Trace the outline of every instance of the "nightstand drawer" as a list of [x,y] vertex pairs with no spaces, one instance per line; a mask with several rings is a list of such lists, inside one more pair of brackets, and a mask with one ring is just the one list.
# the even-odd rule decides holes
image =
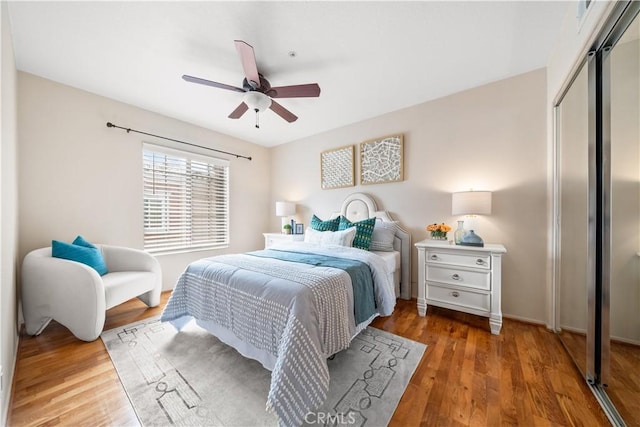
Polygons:
[[490,312],[490,294],[470,292],[437,286],[438,285],[429,285],[427,289],[427,301],[449,304],[486,312]]
[[489,270],[491,268],[490,261],[491,259],[489,255],[480,254],[480,255],[465,254],[442,252],[436,250],[434,251],[427,251],[426,261],[429,263],[440,264],[447,264],[480,268]]
[[428,264],[426,270],[426,281],[433,281],[460,286],[469,287],[485,290],[491,290],[491,276],[489,271],[474,271],[463,269],[459,269],[432,264]]

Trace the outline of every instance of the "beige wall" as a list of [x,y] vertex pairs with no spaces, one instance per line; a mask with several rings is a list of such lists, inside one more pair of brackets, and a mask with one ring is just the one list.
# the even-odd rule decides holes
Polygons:
[[[430,223],[443,221],[454,226],[456,218],[451,215],[451,192],[472,189],[493,191],[493,215],[476,219],[476,230],[487,243],[503,243],[508,251],[503,263],[503,314],[538,322],[547,322],[546,307],[547,194],[546,85],[545,70],[539,70],[500,81],[274,148],[272,155],[272,200],[289,200],[298,203],[297,219],[307,224],[313,212],[323,218],[339,208],[345,196],[356,190],[374,195],[381,209],[389,210],[411,234],[414,243],[427,237],[424,227]],[[323,150],[361,142],[373,138],[394,133],[404,133],[404,182],[325,190],[320,189],[320,154]],[[414,249],[412,257],[413,294],[416,295],[417,257]],[[279,229],[279,219],[271,215],[271,230]]]
[[258,249],[263,245],[262,232],[267,228],[270,210],[269,185],[270,152],[265,148],[112,100],[19,71],[18,76],[19,87],[18,122],[20,135],[19,164],[20,260],[29,250],[50,245],[52,239],[71,241],[79,233],[90,241],[139,248],[143,247],[141,147],[142,141],[168,143],[162,140],[106,127],[107,122],[189,142],[253,157],[252,161],[232,158],[230,166],[231,217],[231,246],[225,250],[158,256],[162,266],[164,289],[171,289],[188,262],[210,255]]
[[0,364],[0,372],[2,372],[0,398],[0,424],[5,426],[18,340],[18,316],[16,290],[17,270],[18,225],[17,210],[17,170],[16,153],[17,149],[16,92],[16,71],[10,26],[6,2],[0,2],[1,37],[0,112],[1,144],[0,149],[0,198],[1,202],[0,217]]

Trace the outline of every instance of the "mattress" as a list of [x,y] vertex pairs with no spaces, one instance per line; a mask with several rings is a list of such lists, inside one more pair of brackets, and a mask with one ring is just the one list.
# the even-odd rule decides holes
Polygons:
[[400,266],[401,261],[400,260],[400,252],[398,251],[389,252],[377,251],[370,251],[373,253],[383,258],[388,271],[391,273],[396,271]]

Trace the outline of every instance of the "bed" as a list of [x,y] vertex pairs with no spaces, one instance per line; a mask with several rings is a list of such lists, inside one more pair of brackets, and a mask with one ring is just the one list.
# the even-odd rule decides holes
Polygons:
[[339,212],[332,214],[331,219],[342,215],[353,222],[376,217],[379,222],[394,223],[393,249],[380,253],[344,246],[324,246],[307,242],[283,243],[265,250],[206,258],[191,263],[181,275],[160,319],[170,322],[179,330],[193,319],[202,327],[247,357],[257,360],[272,373],[270,390],[266,405],[267,409],[276,415],[281,425],[300,425],[305,415],[322,404],[326,398],[329,382],[327,358],[348,347],[352,339],[379,315],[386,316],[392,313],[397,297],[410,298],[410,235],[399,226],[386,211],[379,211],[372,197],[356,192],[345,199]]

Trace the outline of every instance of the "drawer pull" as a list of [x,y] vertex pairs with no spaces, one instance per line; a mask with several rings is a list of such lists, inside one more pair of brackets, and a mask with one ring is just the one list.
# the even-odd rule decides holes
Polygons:
[[453,274],[452,277],[453,280],[461,280],[461,277],[457,274]]
[[432,260],[436,260],[438,259],[437,255],[433,254],[435,255],[431,255],[430,259]]
[[476,264],[479,265],[485,265],[485,263],[483,259],[477,259]]
[[459,298],[459,293],[456,291],[452,292],[451,293],[452,296],[457,298],[458,296]]

